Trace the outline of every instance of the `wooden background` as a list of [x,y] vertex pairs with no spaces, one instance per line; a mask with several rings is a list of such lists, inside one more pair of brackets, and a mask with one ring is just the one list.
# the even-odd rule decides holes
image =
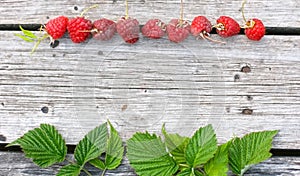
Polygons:
[[[54,175],[60,166],[43,169],[36,167],[29,159],[25,159],[22,153],[5,149],[5,145],[41,123],[50,123],[56,126],[66,139],[68,145],[73,146],[91,129],[109,119],[120,133],[124,141],[137,131],[146,131],[160,133],[161,126],[164,122],[168,131],[190,136],[201,126],[212,124],[216,130],[220,144],[234,136],[262,130],[280,130],[274,141],[273,149],[274,157],[267,161],[252,168],[247,175],[300,175],[300,116],[300,2],[296,0],[249,0],[246,6],[246,16],[250,18],[255,17],[262,19],[267,27],[273,30],[272,35],[268,34],[259,42],[250,41],[243,34],[225,40],[228,44],[222,45],[195,39],[191,37],[179,44],[170,43],[166,37],[159,40],[150,40],[141,36],[140,41],[134,45],[126,45],[117,34],[111,41],[105,42],[90,40],[81,44],[72,44],[67,34],[56,49],[51,49],[46,41],[41,44],[36,53],[30,56],[31,44],[23,42],[13,35],[19,33],[15,24],[25,24],[30,28],[36,24],[45,23],[50,19],[60,15],[77,16],[85,8],[95,4],[100,4],[99,8],[90,11],[85,15],[92,20],[104,17],[116,20],[125,13],[124,1],[100,0],[38,1],[0,0],[0,44],[1,48],[0,57],[0,175]],[[240,10],[241,0],[229,0],[206,1],[185,0],[185,19],[191,20],[198,15],[204,15],[214,22],[221,15],[227,15],[235,18],[239,23],[243,22]],[[130,0],[129,16],[137,18],[142,26],[149,18],[159,18],[166,22],[173,18],[179,18],[179,0],[135,0]],[[118,171],[108,172],[107,175],[134,175],[126,159]],[[94,170],[93,175],[99,175],[98,171]],[[213,38],[224,40],[213,34]]]

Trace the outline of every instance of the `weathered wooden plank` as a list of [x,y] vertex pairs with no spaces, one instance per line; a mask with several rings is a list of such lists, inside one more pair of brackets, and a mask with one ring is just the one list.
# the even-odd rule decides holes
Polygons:
[[[59,169],[62,165],[66,165],[68,163],[63,163],[59,165],[55,165],[46,169],[42,169],[33,164],[31,160],[25,158],[23,154],[19,153],[7,152],[0,152],[0,158],[2,158],[0,161],[0,171],[1,175],[12,176],[10,175],[17,176],[15,175],[30,176],[42,176],[55,175]],[[260,175],[269,176],[287,176],[285,175],[295,176],[300,175],[300,157],[272,157],[272,158],[251,168],[244,176],[262,176]],[[105,175],[108,176],[132,176],[136,175],[133,170],[129,165],[128,159],[125,159],[122,164],[117,170],[111,171],[107,171]],[[100,175],[102,172],[90,166],[86,168],[94,175]],[[68,155],[69,158],[73,156]]]
[[[224,142],[235,134],[244,134],[252,131],[274,129],[279,129],[280,133],[275,139],[274,148],[300,148],[299,138],[300,78],[300,67],[299,52],[300,36],[267,36],[260,42],[254,42],[247,40],[245,36],[237,36],[230,39],[226,45],[213,44],[205,41],[196,41],[191,37],[181,44],[174,44],[165,39],[157,40],[150,40],[142,38],[136,45],[125,45],[117,35],[111,42],[100,42],[92,40],[86,43],[77,45],[73,44],[66,38],[62,39],[60,46],[55,49],[51,49],[44,42],[31,58],[29,52],[31,45],[15,38],[12,32],[0,32],[1,59],[0,72],[0,134],[6,138],[6,142],[10,142],[41,123],[50,123],[56,125],[69,144],[76,144],[85,133],[109,118],[120,132],[123,139],[128,139],[134,132],[147,130],[151,132],[159,132],[162,124],[166,123],[167,129],[172,132],[178,132],[183,135],[190,135],[201,126],[208,124],[214,124],[220,142]],[[250,66],[251,72],[247,73],[241,72],[242,66]],[[49,107],[47,115],[40,110],[44,107]],[[246,115],[241,112],[250,114],[253,109],[252,115]]]
[[[35,0],[31,1],[9,0],[1,0],[0,12],[1,12],[0,22],[5,24],[6,23],[16,24],[21,23],[44,23],[48,21],[48,18],[52,18],[58,15],[77,16],[85,8],[95,4],[100,4],[99,8],[87,14],[92,20],[94,20],[100,17],[105,17],[117,20],[120,16],[124,15],[125,8],[124,1],[106,0],[99,1],[93,0],[84,0],[80,1],[76,0],[60,1],[61,0],[47,1],[41,1]],[[300,4],[299,0],[291,0],[287,1],[283,0],[275,0],[271,1],[267,0],[250,0],[246,7],[246,13],[247,17],[254,17],[261,18],[267,26],[278,27],[300,27],[300,10],[299,12]],[[211,21],[217,18],[221,15],[228,15],[236,18],[239,22],[243,22],[241,13],[240,11],[242,0],[225,0],[211,1],[207,0],[203,1],[191,0],[185,0],[185,15],[186,19],[191,20],[198,15],[206,15]],[[130,12],[131,16],[136,17],[143,24],[150,18],[159,18],[164,21],[168,22],[172,18],[178,18],[179,14],[179,0],[146,0],[136,1],[130,0]]]

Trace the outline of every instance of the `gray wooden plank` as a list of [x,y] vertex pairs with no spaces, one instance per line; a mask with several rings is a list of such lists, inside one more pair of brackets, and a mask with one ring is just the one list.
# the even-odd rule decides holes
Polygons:
[[[0,157],[4,159],[0,159],[0,175],[11,176],[22,176],[46,176],[55,175],[58,171],[60,167],[67,164],[66,162],[48,168],[42,169],[33,164],[30,159],[26,159],[22,153],[4,152],[0,152]],[[300,158],[298,157],[273,157],[268,160],[252,167],[244,176],[262,176],[260,175],[269,176],[296,176],[300,175],[300,164],[299,166]],[[128,160],[125,158],[121,166],[115,170],[111,171],[107,171],[105,175],[108,176],[132,176],[136,175],[131,167],[130,169]],[[100,175],[101,171],[98,170],[90,166],[87,166],[87,170],[91,171],[92,175]],[[72,155],[68,155],[68,158],[72,159]]]
[[[106,17],[116,20],[125,13],[125,8],[124,1],[107,0],[99,1],[91,0],[81,1],[73,0],[63,1],[59,0],[49,1],[41,1],[35,0],[31,1],[9,0],[1,0],[0,12],[1,12],[0,22],[5,24],[6,23],[16,24],[21,23],[46,23],[48,18],[52,18],[58,15],[77,16],[85,8],[95,4],[100,4],[100,8],[93,10],[87,14],[92,20],[94,20],[100,17]],[[275,0],[271,1],[267,0],[250,0],[246,7],[246,13],[247,17],[252,18],[254,17],[261,18],[267,26],[278,27],[300,27],[300,10],[299,12],[300,4],[299,0],[291,0],[287,1],[283,0]],[[225,0],[211,1],[207,0],[203,1],[187,0],[185,2],[185,15],[186,19],[191,20],[196,16],[201,15],[206,15],[210,20],[214,20],[222,15],[228,15],[234,17],[241,23],[243,22],[240,10],[242,0]],[[130,12],[131,16],[136,17],[143,24],[150,18],[159,18],[167,23],[170,19],[179,17],[179,0],[146,0],[136,1],[130,0]],[[74,10],[75,5],[78,10]]]
[[[1,31],[0,35],[1,57],[0,74],[0,134],[6,137],[4,143],[11,142],[26,132],[42,123],[50,123],[56,125],[69,144],[75,144],[92,128],[108,119],[114,124],[124,140],[129,139],[134,132],[147,130],[151,132],[159,133],[162,124],[166,123],[167,129],[171,132],[178,132],[183,135],[190,135],[201,126],[208,124],[213,124],[220,142],[224,142],[234,135],[241,135],[254,131],[279,129],[280,133],[275,139],[274,148],[300,148],[299,139],[300,78],[300,68],[299,52],[300,36],[267,36],[260,42],[253,42],[248,40],[242,35],[231,38],[226,45],[215,44],[204,41],[196,41],[192,37],[180,44],[170,43],[167,39],[155,40],[150,40],[143,38],[135,45],[130,46],[126,44],[117,36],[108,42],[102,42],[91,40],[83,44],[72,44],[68,38],[63,38],[59,47],[51,50],[46,42],[42,43],[37,52],[31,58],[29,52],[32,45],[15,38],[12,32]],[[251,69],[250,73],[241,73],[241,68],[248,65]],[[40,110],[44,107],[48,107],[50,111],[46,114]],[[253,110],[252,115],[245,115],[245,109]]]

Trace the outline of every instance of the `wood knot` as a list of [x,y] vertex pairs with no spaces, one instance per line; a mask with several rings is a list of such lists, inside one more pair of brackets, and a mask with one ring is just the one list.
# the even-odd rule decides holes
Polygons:
[[253,110],[251,109],[244,109],[242,112],[242,114],[247,115],[252,115],[253,114]]
[[245,66],[241,68],[241,72],[246,73],[250,73],[251,72],[251,68],[249,66]]

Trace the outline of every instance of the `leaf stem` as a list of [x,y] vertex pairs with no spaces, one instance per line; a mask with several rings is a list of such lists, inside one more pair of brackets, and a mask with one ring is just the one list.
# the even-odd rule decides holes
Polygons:
[[108,168],[105,168],[102,173],[101,176],[104,176],[107,169]]
[[92,176],[92,174],[85,169],[83,167],[82,170],[83,171],[89,176]]
[[243,0],[242,7],[241,12],[242,10],[242,16],[245,22],[247,22],[247,18],[246,20],[244,10],[245,9],[245,5],[247,2],[247,0]]
[[31,51],[31,56],[33,54],[41,42],[42,41],[50,36],[48,35],[50,34],[45,34],[40,38],[38,39]]

